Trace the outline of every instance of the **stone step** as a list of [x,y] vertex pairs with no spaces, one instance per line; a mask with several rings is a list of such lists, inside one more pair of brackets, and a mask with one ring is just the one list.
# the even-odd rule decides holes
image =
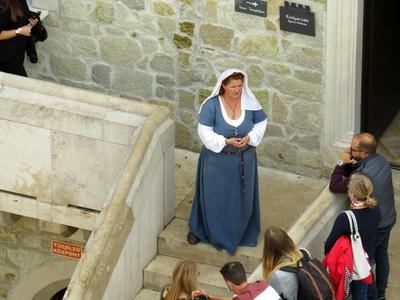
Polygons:
[[156,291],[148,289],[142,289],[135,297],[133,300],[159,300],[160,298],[160,291]]
[[[144,270],[144,288],[159,291],[165,286],[171,283],[171,277],[174,267],[181,260],[178,258],[170,257],[161,255],[157,255],[153,260]],[[230,294],[222,277],[219,272],[220,268],[215,266],[199,263],[198,264],[198,270],[199,274],[198,279],[198,288],[202,289],[212,294],[225,296],[229,296]]]
[[257,247],[239,247],[235,255],[231,256],[224,250],[218,250],[208,244],[201,242],[195,245],[189,245],[186,239],[188,231],[188,221],[180,218],[174,218],[173,220],[164,230],[159,236],[158,241],[158,254],[168,256],[184,259],[191,259],[199,263],[202,263],[219,267],[230,261],[240,261],[244,266],[247,273],[252,273],[261,261],[263,244],[262,235],[260,235]]

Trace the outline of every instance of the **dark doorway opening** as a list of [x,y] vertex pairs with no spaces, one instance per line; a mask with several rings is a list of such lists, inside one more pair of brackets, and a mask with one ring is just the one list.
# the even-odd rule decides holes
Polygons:
[[62,300],[67,289],[68,288],[64,288],[60,290],[49,299],[51,300]]
[[394,167],[400,168],[400,56],[400,48],[396,45],[400,40],[400,32],[398,24],[400,8],[400,1],[366,0],[364,4],[363,60],[362,83],[361,120],[361,130],[370,132],[376,136],[380,143],[378,151],[388,159]]

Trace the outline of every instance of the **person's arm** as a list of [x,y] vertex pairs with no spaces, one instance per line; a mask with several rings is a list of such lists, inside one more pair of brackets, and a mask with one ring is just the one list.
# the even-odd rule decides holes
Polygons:
[[262,110],[252,111],[252,120],[254,125],[252,129],[248,134],[249,138],[248,144],[252,146],[256,147],[261,143],[262,139],[264,136],[267,125],[267,116],[263,110],[261,109]]
[[350,231],[349,227],[350,228],[348,219],[346,213],[342,212],[337,217],[335,221],[331,231],[328,237],[325,242],[324,249],[324,253],[327,254],[332,248],[341,235],[347,235]]
[[198,126],[198,133],[201,140],[205,147],[210,150],[216,153],[220,153],[225,146],[227,145],[226,142],[226,138],[222,135],[217,134],[213,131],[213,127],[206,126],[199,123]]
[[353,169],[352,165],[346,165],[348,164],[341,166],[336,165],[334,170],[332,174],[331,175],[329,187],[330,191],[334,193],[347,193],[348,189],[348,184],[350,180],[350,176],[353,170]]
[[234,297],[220,296],[208,294],[203,290],[197,290],[193,291],[191,296],[192,296],[193,299],[196,299],[197,296],[202,296],[200,295],[208,296],[206,297],[210,300],[233,300],[236,298]]
[[37,20],[30,20],[30,23],[26,25],[15,29],[9,30],[0,30],[0,40],[5,40],[13,38],[19,35],[28,36],[30,36],[32,27],[39,21]]
[[352,158],[350,147],[343,150],[340,156],[339,163],[340,161],[341,165],[336,165],[334,170],[331,176],[329,188],[331,192],[336,193],[347,193],[348,189],[348,185],[350,178],[351,173],[355,170],[354,165],[358,162]]
[[267,119],[265,119],[265,120],[255,124],[253,128],[248,134],[248,135],[250,138],[248,142],[249,145],[256,147],[260,144],[264,135],[267,125]]
[[233,297],[221,296],[217,296],[209,294],[208,295],[208,299],[211,300],[234,300],[234,298]]

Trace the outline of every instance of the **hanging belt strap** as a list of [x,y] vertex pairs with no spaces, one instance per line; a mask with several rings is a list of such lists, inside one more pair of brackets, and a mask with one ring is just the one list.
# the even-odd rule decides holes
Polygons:
[[245,187],[244,180],[245,179],[244,172],[244,152],[245,152],[250,149],[251,150],[255,150],[255,148],[254,146],[250,146],[240,151],[226,151],[222,150],[221,153],[231,155],[233,154],[240,155],[240,184],[242,193],[246,192],[245,191]]

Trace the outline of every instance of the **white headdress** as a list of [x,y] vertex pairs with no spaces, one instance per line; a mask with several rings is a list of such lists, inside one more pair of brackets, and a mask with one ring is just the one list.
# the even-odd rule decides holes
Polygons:
[[258,110],[262,109],[260,104],[254,95],[251,91],[248,86],[248,78],[247,73],[239,69],[231,68],[221,73],[215,86],[210,96],[205,99],[200,108],[200,112],[203,105],[211,98],[219,94],[220,89],[222,84],[222,81],[234,73],[242,73],[244,76],[242,93],[241,98],[242,109],[247,110]]

